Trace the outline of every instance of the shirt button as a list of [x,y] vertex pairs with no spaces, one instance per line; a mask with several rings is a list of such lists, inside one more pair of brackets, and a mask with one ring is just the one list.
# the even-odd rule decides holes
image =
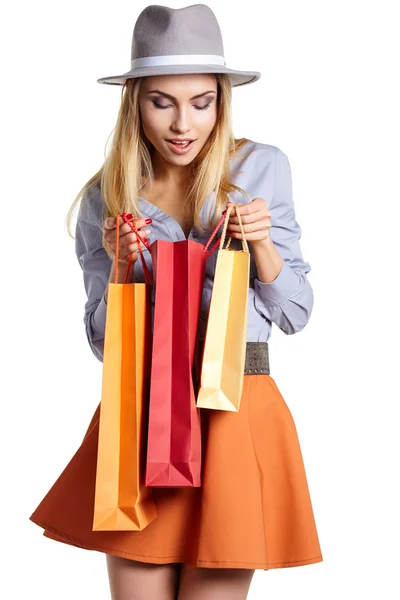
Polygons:
[[202,318],[200,319],[206,320],[207,318],[207,313],[203,312],[202,312],[200,316]]

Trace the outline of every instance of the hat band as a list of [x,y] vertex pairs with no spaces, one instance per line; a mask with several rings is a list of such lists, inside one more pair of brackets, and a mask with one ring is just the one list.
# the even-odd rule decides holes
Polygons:
[[216,55],[165,55],[163,56],[154,56],[135,59],[131,60],[131,69],[150,66],[178,65],[189,65],[193,64],[212,65],[216,65],[225,66],[225,61],[224,56]]

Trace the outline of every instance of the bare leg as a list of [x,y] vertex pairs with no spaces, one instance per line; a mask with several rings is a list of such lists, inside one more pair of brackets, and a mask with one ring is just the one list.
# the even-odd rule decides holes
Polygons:
[[180,563],[166,564],[160,565],[140,562],[107,554],[106,556],[111,596],[111,600],[148,600],[150,597],[158,600],[175,600],[179,578]]
[[186,564],[182,564],[181,569],[180,580],[177,600],[245,600],[247,597],[254,571],[249,569],[234,569],[222,568],[218,569],[210,568],[198,568]]

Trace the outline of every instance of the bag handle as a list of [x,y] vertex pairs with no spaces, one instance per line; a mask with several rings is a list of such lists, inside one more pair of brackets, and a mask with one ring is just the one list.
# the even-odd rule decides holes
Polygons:
[[[138,231],[133,224],[129,221],[127,217],[127,213],[122,213],[117,215],[116,220],[116,239],[115,260],[114,283],[118,283],[119,255],[119,247],[120,231],[119,216],[121,216],[123,220],[129,224],[135,233],[137,238],[150,250],[150,245],[147,240],[143,239],[140,235]],[[139,251],[142,262],[145,278],[145,283],[151,285],[152,283],[151,276],[145,260],[143,255],[141,247],[139,247]],[[124,279],[124,283],[128,283],[128,279],[129,273],[132,263],[132,257],[130,253],[128,260],[128,264],[126,272]]]
[[[151,255],[151,246],[146,238],[142,238],[138,230],[135,225],[136,225],[136,220],[133,218],[134,224],[128,219],[126,211],[121,214],[121,215],[126,224],[127,222],[131,228],[134,232],[138,240],[142,242],[144,246],[148,249],[148,250]],[[152,278],[142,251],[141,247],[139,245],[139,252],[140,256],[145,277],[145,283],[152,286]]]
[[[114,281],[114,283],[118,283],[119,265],[119,243],[120,235],[119,226],[120,228],[119,221],[119,215],[117,215],[116,218],[116,239],[115,258]],[[130,267],[131,259],[129,256],[128,264],[124,280],[124,283],[126,283],[128,278]]]
[[[230,215],[230,214],[234,208],[238,219],[241,232],[242,236],[242,247],[243,251],[249,253],[249,250],[246,238],[244,232],[238,205],[235,204],[228,207],[227,211],[225,215],[225,220],[221,237],[220,247],[223,248],[224,243],[228,224]],[[226,248],[228,250],[232,238],[230,235],[228,241]]]
[[[234,208],[238,218],[241,231],[242,235],[242,247],[244,252],[249,252],[248,245],[246,240],[240,215],[237,205],[234,204],[227,208],[226,214],[221,216],[220,220],[214,229],[204,249],[204,252],[207,253],[207,258],[212,254],[218,245],[220,245],[222,249],[224,243],[228,224],[230,215],[230,214]],[[217,232],[223,223],[223,229],[221,237],[213,246],[209,252],[208,249],[211,243]],[[226,248],[228,249],[232,238],[230,235]]]
[[220,227],[224,221],[226,215],[222,215],[218,223],[211,234],[209,239],[207,243],[204,248],[204,253],[208,254],[207,255],[207,258],[209,258],[216,248],[220,243],[220,239],[214,244],[210,251],[208,251],[208,249],[212,241]]

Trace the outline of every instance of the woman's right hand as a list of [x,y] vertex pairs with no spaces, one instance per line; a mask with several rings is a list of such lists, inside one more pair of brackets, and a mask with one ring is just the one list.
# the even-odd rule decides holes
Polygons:
[[[139,245],[142,249],[144,245],[139,241],[129,225],[119,216],[119,238],[119,262],[126,263],[128,262],[129,255],[132,255],[131,262],[135,263],[139,255],[138,253]],[[104,237],[108,243],[113,254],[113,259],[115,262],[116,236],[116,217],[108,217],[104,223],[104,228],[106,232]],[[143,218],[135,220],[135,227],[139,232],[141,237],[144,238],[151,232],[144,227],[150,223],[146,223],[149,219]]]

